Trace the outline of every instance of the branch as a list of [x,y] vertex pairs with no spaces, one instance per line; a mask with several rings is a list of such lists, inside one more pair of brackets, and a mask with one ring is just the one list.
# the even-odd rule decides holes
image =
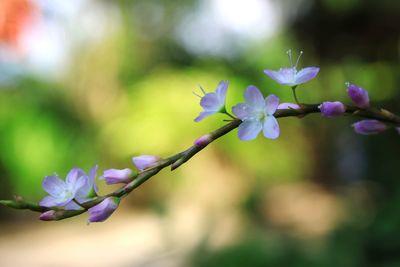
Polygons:
[[[50,208],[42,207],[35,203],[25,201],[20,197],[16,197],[15,200],[0,200],[0,204],[15,209],[26,209],[38,212],[54,211],[54,220],[59,220],[79,215],[85,212],[90,208],[98,204],[108,197],[117,197],[121,198],[126,196],[149,179],[166,167],[171,166],[171,171],[175,170],[184,164],[208,145],[215,140],[225,135],[235,129],[241,124],[241,120],[235,118],[234,120],[220,128],[197,139],[191,147],[182,152],[176,154],[168,158],[161,160],[154,166],[142,172],[132,181],[116,191],[104,196],[100,196],[90,201],[79,204],[85,209],[79,210],[67,210],[56,208]],[[345,114],[360,117],[378,120],[392,125],[398,127],[400,126],[400,117],[386,110],[373,108],[362,109],[352,106],[346,106]],[[276,118],[291,117],[303,117],[309,114],[320,113],[319,104],[301,104],[299,109],[281,109],[276,111],[274,115]]]

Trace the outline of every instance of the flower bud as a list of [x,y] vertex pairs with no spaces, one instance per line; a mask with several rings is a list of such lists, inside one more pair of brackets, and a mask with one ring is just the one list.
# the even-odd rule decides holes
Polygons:
[[132,160],[134,165],[141,171],[142,171],[149,168],[154,166],[161,158],[157,156],[145,155],[141,155],[143,156],[133,157]]
[[294,103],[283,102],[285,103],[280,103],[277,108],[278,109],[300,109],[300,106],[298,104]]
[[194,145],[198,147],[204,147],[208,145],[212,140],[211,141],[211,136],[209,134],[205,134],[207,135],[204,135],[195,140]]
[[111,215],[117,208],[119,204],[120,200],[118,197],[109,197],[105,199],[100,203],[93,207],[88,209],[89,215],[88,223],[95,222],[100,222],[104,221],[111,216]]
[[128,168],[124,168],[126,169],[113,169],[105,170],[102,179],[104,179],[108,185],[120,183],[128,183],[132,180],[134,176],[132,170]]
[[333,117],[343,115],[341,114],[345,113],[346,108],[345,107],[341,102],[337,101],[333,102],[324,102],[320,105],[318,107],[320,110],[322,115],[326,117]]
[[50,211],[43,212],[40,216],[39,219],[43,221],[51,221],[56,220],[57,216],[57,215],[56,211],[52,210],[48,210]]
[[359,107],[360,108],[368,108],[369,106],[369,99],[368,92],[364,89],[355,85],[348,84],[348,87],[347,92],[349,96],[352,100],[355,106]]
[[377,120],[364,120],[357,122],[352,125],[355,131],[356,132],[360,134],[367,135],[373,134],[377,134],[386,130],[388,128],[387,127],[384,123]]

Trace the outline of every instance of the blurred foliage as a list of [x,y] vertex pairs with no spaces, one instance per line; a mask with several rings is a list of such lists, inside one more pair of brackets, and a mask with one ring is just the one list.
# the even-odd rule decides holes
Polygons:
[[[193,92],[199,92],[198,83],[211,92],[221,80],[229,80],[228,107],[240,102],[246,85],[254,84],[264,92],[277,94],[283,103],[291,101],[291,91],[276,84],[262,73],[265,68],[277,69],[288,64],[285,52],[288,48],[305,51],[301,66],[318,65],[322,69],[317,79],[298,89],[300,99],[306,103],[337,99],[348,103],[344,82],[352,82],[367,89],[374,105],[385,107],[399,113],[399,56],[398,43],[400,31],[397,20],[400,13],[398,1],[342,1],[325,0],[300,2],[311,7],[299,15],[289,19],[283,30],[270,38],[249,42],[232,57],[201,55],[190,52],[174,38],[176,28],[183,14],[198,7],[198,1],[126,1],[104,2],[119,9],[119,29],[96,43],[84,46],[74,52],[71,67],[59,81],[45,80],[29,74],[19,76],[11,83],[0,85],[0,198],[10,198],[14,193],[37,201],[44,195],[40,185],[43,177],[56,171],[63,177],[73,165],[88,171],[93,164],[99,164],[101,170],[131,166],[130,157],[139,154],[171,155],[190,146],[195,138],[220,126],[223,115],[217,115],[195,125],[193,120],[201,109]],[[398,171],[400,138],[391,130],[378,136],[355,136],[350,126],[351,118],[328,120],[312,116],[303,119],[289,118],[280,120],[282,136],[276,141],[260,138],[252,142],[240,142],[234,132],[206,148],[215,152],[220,160],[225,161],[247,184],[248,189],[236,208],[246,219],[243,232],[231,246],[214,249],[205,241],[192,252],[191,266],[344,266],[400,266],[400,183]],[[264,194],[276,185],[290,185],[304,182],[314,184],[337,199],[344,208],[343,216],[329,231],[316,237],[298,237],[287,228],[280,228],[263,210]],[[151,186],[144,185],[130,201],[134,205],[153,209],[163,215],[168,214],[168,208],[164,201],[192,182],[184,180],[196,175],[196,170],[190,171],[190,164],[173,174],[163,173],[151,181]],[[2,221],[14,218],[1,216]],[[306,217],[313,214],[300,211]],[[282,1],[284,7],[291,1]]]

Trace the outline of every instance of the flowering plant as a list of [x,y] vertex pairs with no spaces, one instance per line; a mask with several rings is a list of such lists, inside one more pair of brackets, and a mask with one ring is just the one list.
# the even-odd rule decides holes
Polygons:
[[97,165],[93,167],[88,174],[78,168],[73,168],[63,181],[56,175],[44,177],[43,188],[49,195],[45,197],[38,203],[27,202],[20,195],[13,200],[0,200],[0,204],[17,209],[27,209],[41,213],[39,218],[44,221],[61,220],[88,212],[89,216],[88,222],[100,222],[106,220],[118,208],[121,198],[126,196],[150,178],[166,167],[175,170],[215,140],[238,128],[238,138],[245,141],[255,139],[261,131],[267,139],[277,139],[280,134],[278,119],[284,117],[297,117],[302,118],[306,115],[319,112],[323,117],[330,118],[346,115],[365,118],[352,125],[356,133],[365,135],[376,134],[395,128],[400,135],[400,117],[387,110],[371,107],[369,96],[366,90],[356,85],[347,83],[347,93],[354,105],[347,105],[338,101],[327,101],[317,104],[300,103],[295,92],[297,86],[304,84],[316,77],[320,69],[316,67],[307,67],[298,71],[297,68],[301,54],[294,65],[292,61],[291,51],[289,50],[290,67],[286,67],[276,71],[267,69],[263,72],[280,84],[292,88],[295,103],[286,102],[279,104],[279,98],[272,94],[264,97],[261,91],[255,86],[248,86],[244,93],[245,102],[237,104],[232,107],[232,114],[227,111],[226,104],[226,97],[228,86],[228,81],[221,81],[214,92],[207,93],[201,88],[204,95],[200,97],[200,104],[203,110],[195,119],[196,123],[214,114],[221,113],[228,116],[228,123],[216,130],[202,136],[195,140],[193,145],[184,151],[165,158],[152,155],[142,155],[133,157],[132,161],[137,170],[135,171],[130,168],[105,170],[99,179],[105,180],[107,184],[123,184],[123,186],[110,194],[99,196],[96,184]]

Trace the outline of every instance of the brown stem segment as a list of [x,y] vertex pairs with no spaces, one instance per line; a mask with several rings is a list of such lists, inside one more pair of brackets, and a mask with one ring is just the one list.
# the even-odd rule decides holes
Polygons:
[[[203,136],[196,140],[194,145],[182,152],[165,159],[161,160],[154,166],[142,172],[132,181],[114,192],[104,196],[100,196],[90,201],[80,204],[84,209],[77,211],[69,211],[58,208],[50,208],[42,207],[35,203],[25,201],[20,197],[16,197],[15,200],[0,200],[0,204],[9,207],[17,209],[26,209],[38,212],[45,212],[51,210],[57,211],[56,221],[79,215],[83,213],[88,209],[98,204],[108,197],[125,197],[135,189],[166,167],[171,166],[172,171],[180,167],[212,142],[217,139],[225,135],[238,127],[242,121],[235,118],[234,120],[220,128]],[[400,117],[386,110],[373,108],[362,109],[352,106],[346,106],[346,114],[359,117],[378,120],[392,125],[396,127],[400,127]],[[289,117],[303,117],[306,115],[314,113],[320,113],[319,104],[300,104],[301,109],[281,109],[276,111],[274,115],[276,118]]]

